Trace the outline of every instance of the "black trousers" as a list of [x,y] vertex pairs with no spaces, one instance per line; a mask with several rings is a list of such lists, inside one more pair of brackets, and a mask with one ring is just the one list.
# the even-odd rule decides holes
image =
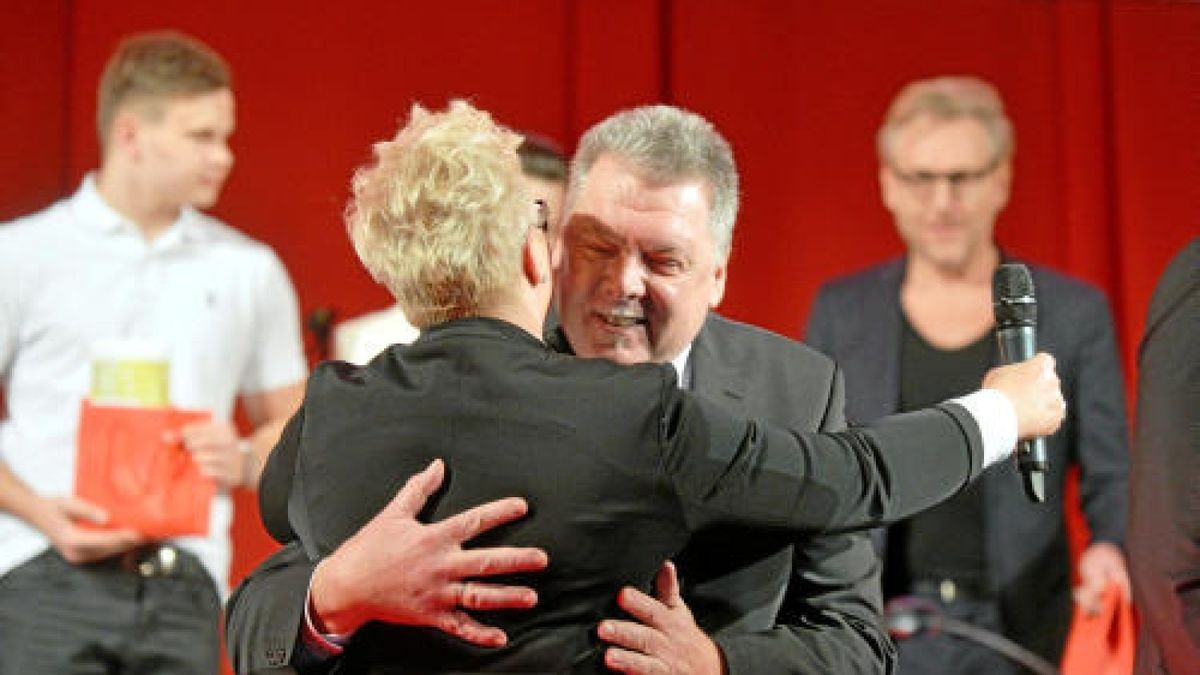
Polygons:
[[170,569],[156,569],[129,556],[78,566],[68,563],[52,549],[0,577],[0,675],[216,675],[219,667],[218,625],[221,605],[214,584],[196,557],[175,548]]

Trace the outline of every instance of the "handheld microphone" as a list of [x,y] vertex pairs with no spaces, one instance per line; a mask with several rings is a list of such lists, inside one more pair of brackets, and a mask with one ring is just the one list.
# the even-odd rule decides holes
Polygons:
[[[1005,263],[998,268],[993,277],[993,301],[1000,360],[1003,365],[1024,361],[1034,356],[1036,344],[1037,307],[1032,279],[1027,266],[1017,263]],[[1048,467],[1046,446],[1044,438],[1037,438],[1027,441],[1021,441],[1017,448],[1017,460],[1025,493],[1032,502],[1045,502],[1045,473]]]

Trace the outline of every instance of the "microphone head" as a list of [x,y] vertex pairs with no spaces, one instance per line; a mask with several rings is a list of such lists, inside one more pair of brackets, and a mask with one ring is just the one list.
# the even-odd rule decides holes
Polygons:
[[1019,263],[1006,263],[999,266],[993,275],[993,299],[995,316],[998,327],[1031,326],[1036,325],[1037,311],[1033,280],[1027,267]]

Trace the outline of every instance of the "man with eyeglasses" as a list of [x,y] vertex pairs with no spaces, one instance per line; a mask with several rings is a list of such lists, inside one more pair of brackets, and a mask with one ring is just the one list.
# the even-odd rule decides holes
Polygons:
[[[907,255],[825,285],[818,294],[807,330],[807,342],[833,357],[846,371],[848,418],[860,422],[920,406],[963,389],[996,361],[991,293],[992,273],[1006,257],[993,239],[995,220],[1008,202],[1014,148],[1013,133],[997,91],[989,84],[974,77],[942,77],[909,83],[893,101],[877,137],[882,197],[907,248]],[[1110,313],[1104,296],[1096,289],[1042,267],[1031,266],[1039,303],[1038,347],[1054,354],[1061,365],[1070,421],[1047,441],[1050,463],[1046,504],[1030,504],[1020,489],[1015,465],[998,466],[948,503],[889,529],[885,538],[884,596],[912,596],[952,617],[998,632],[1056,664],[1061,655],[1071,615],[1071,577],[1062,492],[1069,464],[1080,467],[1080,495],[1092,538],[1079,560],[1075,601],[1088,611],[1097,610],[1105,586],[1115,583],[1128,598],[1129,584],[1123,553],[1128,457],[1123,390]],[[915,636],[899,643],[899,673],[1014,672],[1003,656],[943,634]]]

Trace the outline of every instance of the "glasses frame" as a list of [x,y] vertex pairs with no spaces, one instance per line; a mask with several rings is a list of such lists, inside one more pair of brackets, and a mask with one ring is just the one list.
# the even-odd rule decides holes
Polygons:
[[888,162],[888,167],[901,184],[922,197],[928,197],[932,195],[938,183],[945,181],[953,194],[962,194],[963,189],[975,186],[996,172],[1002,163],[1002,158],[997,157],[980,169],[970,170],[961,170],[946,172],[938,172],[918,170],[914,171],[904,171],[892,163]]
[[548,211],[548,206],[546,201],[542,199],[535,199],[534,202],[538,209],[538,218],[533,226],[547,233],[549,232]]

